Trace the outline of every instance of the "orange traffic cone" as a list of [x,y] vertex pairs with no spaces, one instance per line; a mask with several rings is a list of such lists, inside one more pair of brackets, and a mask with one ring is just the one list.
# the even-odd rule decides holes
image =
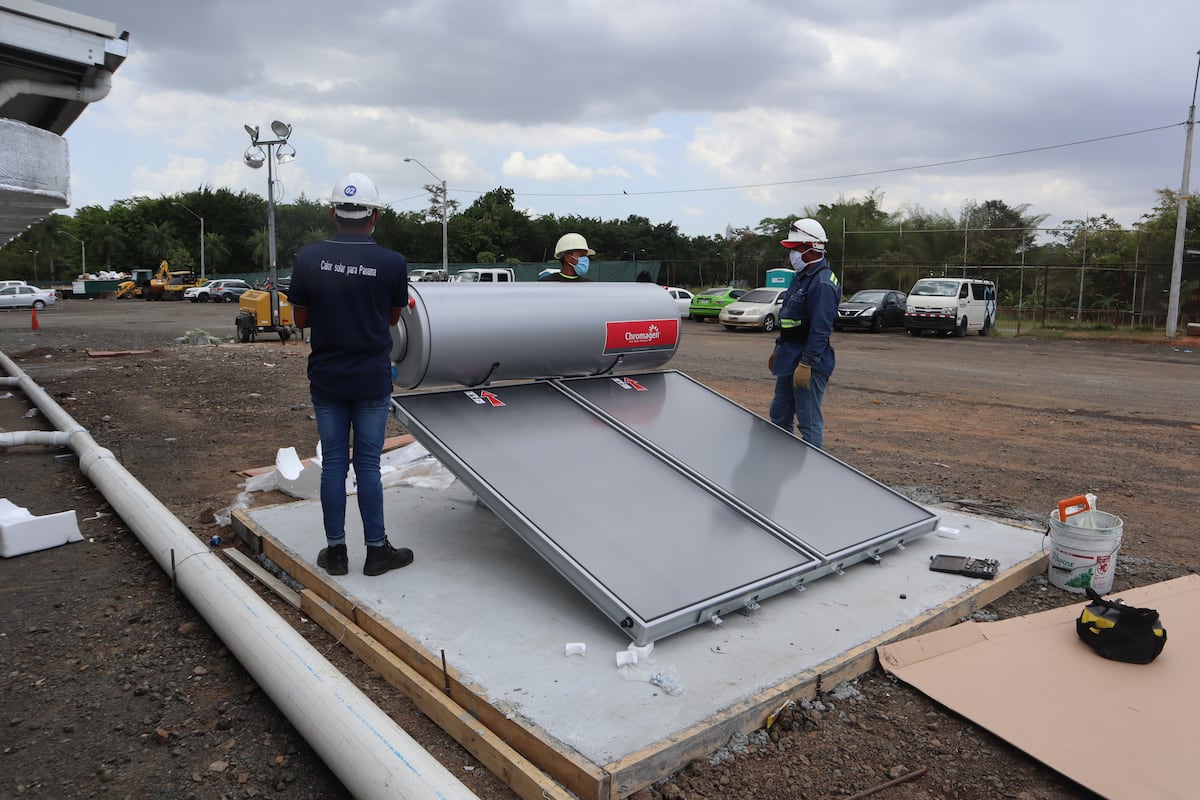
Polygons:
[[31,320],[31,330],[38,331],[40,328],[37,316],[37,309],[32,307],[31,311],[32,315]]

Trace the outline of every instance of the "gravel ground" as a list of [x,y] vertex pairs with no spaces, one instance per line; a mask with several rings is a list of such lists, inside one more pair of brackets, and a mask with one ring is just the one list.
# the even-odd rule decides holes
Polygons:
[[[0,449],[0,495],[40,515],[75,509],[87,542],[0,561],[0,705],[0,796],[71,798],[342,798],[350,795],[207,627],[64,451],[41,446]],[[847,332],[836,337],[839,365],[826,399],[826,447],[834,456],[916,499],[1025,520],[1043,520],[1058,498],[1090,490],[1126,522],[1114,591],[1195,572],[1194,515],[1200,483],[1193,457],[1199,425],[1193,399],[1199,358],[1193,342],[941,338]],[[272,463],[279,444],[315,439],[304,376],[306,344],[263,341],[250,345],[186,346],[175,342],[189,330],[233,337],[233,310],[219,305],[74,300],[42,313],[35,333],[25,312],[0,313],[0,350],[35,380],[203,540],[233,533],[213,520],[240,491],[234,470]],[[876,671],[785,711],[771,731],[757,730],[634,795],[639,800],[714,798],[820,798],[850,796],[919,773],[872,796],[883,798],[1088,798],[1092,794],[908,687]],[[771,383],[763,368],[770,338],[689,321],[679,354],[670,364],[758,413],[765,413]],[[395,691],[310,622],[268,597],[319,649],[482,799],[512,798],[512,792]],[[1038,576],[981,611],[978,619],[1007,618],[1079,601]],[[29,406],[20,396],[0,400],[0,429],[21,430],[39,422],[23,417]],[[99,359],[87,350],[137,349],[149,352]]]

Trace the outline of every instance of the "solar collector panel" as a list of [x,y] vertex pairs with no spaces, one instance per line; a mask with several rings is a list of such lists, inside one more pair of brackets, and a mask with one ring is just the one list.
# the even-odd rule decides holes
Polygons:
[[491,388],[486,399],[481,393],[461,390],[396,396],[393,400],[401,421],[530,545],[637,641],[649,641],[704,621],[704,611],[744,596],[777,592],[819,564],[814,558],[711,493],[669,463],[652,455],[635,439],[563,394],[547,381]]

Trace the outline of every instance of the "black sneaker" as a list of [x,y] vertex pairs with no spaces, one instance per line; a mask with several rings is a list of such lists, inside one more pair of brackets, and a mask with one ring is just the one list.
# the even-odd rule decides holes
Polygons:
[[348,571],[348,559],[347,548],[344,544],[323,548],[319,553],[317,559],[317,565],[322,568],[330,575],[335,576],[346,575]]
[[414,559],[412,550],[407,548],[395,548],[385,540],[384,545],[377,547],[368,546],[363,573],[368,576],[376,576],[381,575],[391,570],[402,568],[412,563]]

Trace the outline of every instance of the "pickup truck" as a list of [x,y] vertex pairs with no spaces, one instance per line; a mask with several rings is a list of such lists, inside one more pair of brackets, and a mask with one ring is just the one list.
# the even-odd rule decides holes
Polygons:
[[458,281],[463,283],[480,282],[515,282],[515,271],[511,268],[472,268],[460,270],[456,275]]

